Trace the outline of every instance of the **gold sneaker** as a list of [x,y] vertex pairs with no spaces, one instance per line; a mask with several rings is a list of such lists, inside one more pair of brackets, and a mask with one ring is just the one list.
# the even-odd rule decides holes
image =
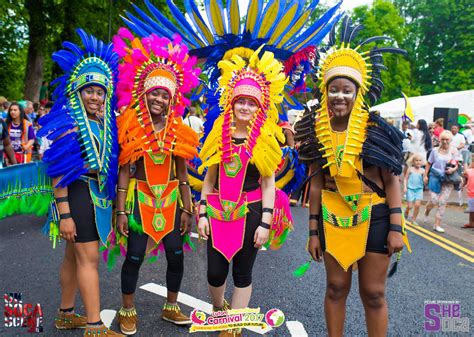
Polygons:
[[108,329],[104,324],[92,327],[87,325],[84,333],[84,337],[125,337],[125,335],[116,332]]
[[231,307],[229,303],[224,299],[224,302],[222,307],[219,307],[213,306],[213,312],[222,311],[226,311],[231,310]]
[[161,318],[166,321],[173,323],[177,325],[187,325],[192,323],[191,319],[187,316],[182,313],[178,305],[176,304],[172,305],[172,304],[165,303],[163,307]]
[[87,321],[86,317],[73,313],[67,313],[60,311],[59,310],[55,319],[55,327],[62,330],[65,329],[72,329],[85,328],[87,324]]
[[119,326],[122,333],[126,335],[134,335],[137,331],[137,324],[138,320],[137,313],[135,307],[128,309],[122,307],[117,314]]
[[219,337],[242,337],[242,330],[240,329],[228,329],[230,330],[225,330],[220,332]]

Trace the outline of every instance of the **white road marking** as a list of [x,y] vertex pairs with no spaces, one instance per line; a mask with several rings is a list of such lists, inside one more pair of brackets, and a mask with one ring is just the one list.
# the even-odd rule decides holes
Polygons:
[[297,321],[286,321],[286,325],[292,337],[308,337],[308,335],[302,323]]
[[114,310],[105,309],[100,312],[100,316],[102,321],[107,328],[110,328],[114,319],[116,315],[116,311]]
[[[178,299],[179,302],[192,308],[194,308],[204,312],[208,314],[212,314],[212,305],[204,301],[198,299],[192,296],[186,294],[180,291]],[[153,283],[147,283],[139,288],[156,294],[163,297],[167,297],[167,291],[166,287]],[[266,329],[264,329],[249,327],[248,330],[258,333],[263,335],[273,329],[269,327]]]

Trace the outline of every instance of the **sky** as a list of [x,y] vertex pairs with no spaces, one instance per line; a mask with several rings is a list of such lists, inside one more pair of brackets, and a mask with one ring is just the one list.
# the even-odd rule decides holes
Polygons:
[[[345,10],[350,10],[354,8],[355,7],[363,5],[367,5],[371,4],[374,0],[345,0],[344,2],[343,0],[342,8]],[[320,3],[324,4],[333,5],[337,4],[340,0],[320,0]],[[242,6],[239,8],[247,8],[249,0],[239,0],[239,4]]]

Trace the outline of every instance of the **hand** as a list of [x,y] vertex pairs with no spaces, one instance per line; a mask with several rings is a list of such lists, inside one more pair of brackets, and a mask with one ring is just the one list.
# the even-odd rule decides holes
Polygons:
[[192,219],[191,215],[185,212],[182,212],[180,221],[181,223],[180,231],[180,235],[183,235],[190,232],[191,229]]
[[308,247],[308,251],[313,259],[314,261],[321,262],[322,260],[322,251],[320,241],[318,236],[313,235],[309,237]]
[[447,170],[446,168],[446,173],[449,175],[453,174],[456,170],[455,168],[448,168]]
[[424,184],[427,185],[428,183],[428,176],[424,176],[423,179]]
[[67,219],[61,219],[60,222],[60,229],[59,227],[60,235],[61,237],[70,242],[75,242],[75,238],[77,235],[76,230],[76,226],[74,221],[71,217]]
[[403,190],[405,194],[406,192],[407,194],[407,187],[405,186]]
[[269,237],[270,230],[264,228],[260,226],[256,229],[254,236],[254,247],[256,248],[260,248],[268,241]]
[[122,214],[118,215],[117,214],[116,222],[116,226],[120,234],[125,235],[123,236],[128,237],[129,230],[128,225],[128,218],[126,215]]
[[198,224],[198,232],[201,237],[205,239],[208,239],[209,234],[210,236],[209,225],[209,220],[205,217],[203,217],[199,219]]
[[404,245],[402,235],[401,233],[394,231],[390,231],[388,235],[387,242],[388,253],[388,257],[392,257],[392,254],[396,253],[402,250]]

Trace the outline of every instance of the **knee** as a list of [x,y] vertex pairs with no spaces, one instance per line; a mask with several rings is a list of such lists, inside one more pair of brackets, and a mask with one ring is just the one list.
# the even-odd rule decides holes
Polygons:
[[384,290],[380,289],[361,289],[360,292],[361,299],[365,306],[369,308],[374,310],[378,310],[385,306],[385,295]]
[[209,285],[210,285],[214,287],[218,287],[223,286],[225,282],[227,277],[227,270],[219,270],[216,268],[208,268],[207,275]]
[[242,288],[244,288],[250,286],[252,283],[252,277],[251,272],[249,273],[239,273],[233,272],[233,278],[235,287]]
[[327,284],[326,296],[329,300],[334,302],[338,302],[347,298],[350,288],[350,283],[342,282],[332,281]]
[[184,269],[184,256],[183,251],[184,250],[181,249],[177,250],[167,250],[166,253],[166,257],[168,264],[168,270],[177,273],[182,273]]

